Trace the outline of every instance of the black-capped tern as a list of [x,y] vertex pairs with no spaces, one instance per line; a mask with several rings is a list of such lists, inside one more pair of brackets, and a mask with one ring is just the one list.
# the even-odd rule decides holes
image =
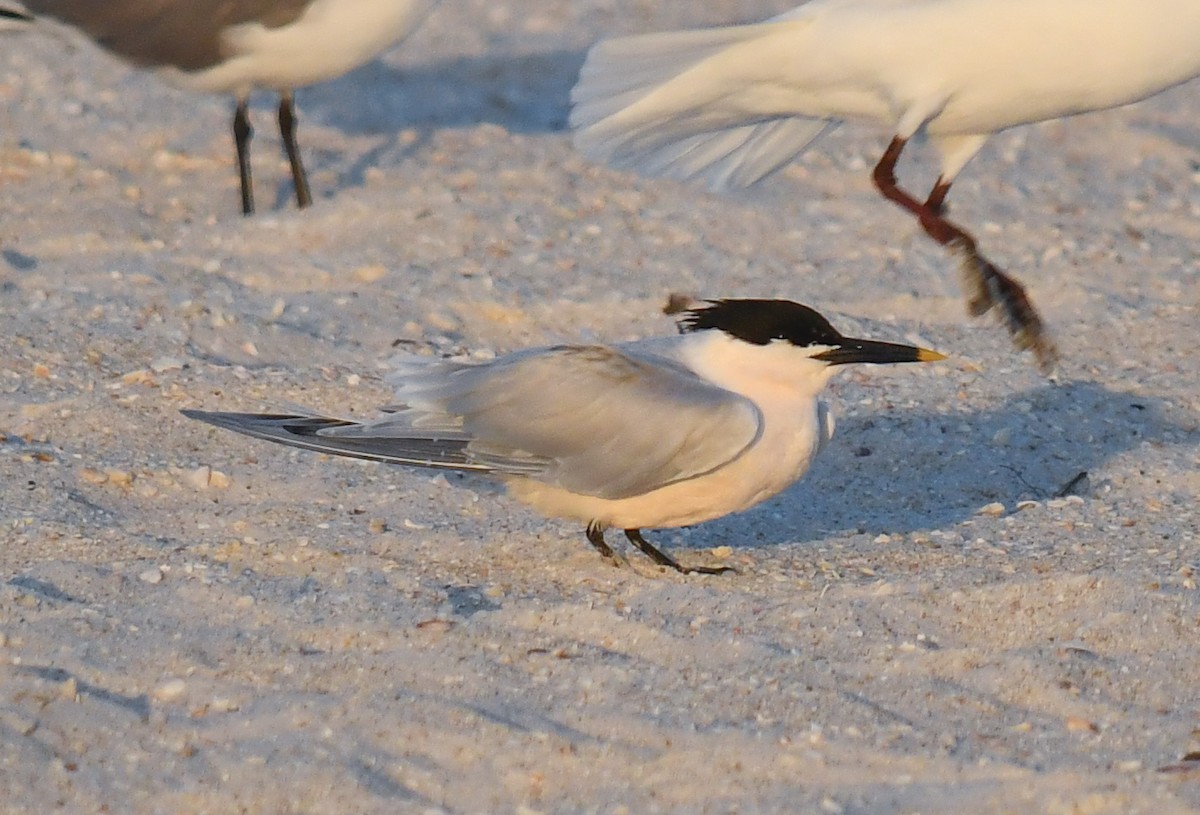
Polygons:
[[945,359],[940,353],[913,346],[845,337],[814,309],[787,300],[723,299],[687,310],[679,322],[681,334],[615,345],[564,345],[520,351],[480,364],[410,356],[400,359],[393,375],[397,404],[368,422],[334,418],[311,413],[270,414],[182,411],[186,416],[250,436],[325,453],[423,467],[479,473],[502,481],[511,494],[544,514],[585,523],[588,540],[608,559],[614,554],[604,539],[605,528],[621,528],[631,542],[657,563],[680,572],[717,573],[725,568],[683,566],[642,537],[642,527],[680,527],[742,511],[776,494],[800,478],[833,433],[834,421],[819,395],[834,372],[843,364],[921,362]]

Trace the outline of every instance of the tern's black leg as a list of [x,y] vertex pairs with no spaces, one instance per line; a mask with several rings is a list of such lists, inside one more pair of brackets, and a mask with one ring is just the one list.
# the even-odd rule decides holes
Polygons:
[[999,306],[1000,318],[1020,350],[1032,350],[1041,369],[1046,373],[1053,368],[1057,358],[1057,352],[1037,312],[1021,284],[1004,273],[980,253],[972,236],[942,215],[944,200],[951,184],[940,178],[924,204],[898,186],[894,168],[908,140],[896,136],[874,169],[873,178],[877,187],[884,196],[913,214],[930,237],[959,255],[970,315],[979,316]]
[[305,170],[302,163],[296,138],[296,128],[297,120],[294,107],[293,92],[287,91],[281,94],[278,112],[279,127],[291,168],[298,205],[301,209],[311,205],[311,196]]
[[240,176],[243,215],[250,215],[254,213],[254,206],[249,149],[253,129],[249,121],[248,110],[248,99],[240,98],[237,103],[233,126]]
[[604,526],[595,522],[591,522],[586,528],[586,535],[588,540],[597,550],[606,559],[614,566],[618,566],[619,564],[613,551],[609,545],[604,541]]
[[629,541],[658,564],[669,567],[683,574],[699,573],[704,574],[718,574],[737,571],[731,567],[685,567],[669,556],[662,552],[643,537],[638,529],[625,529],[625,534]]

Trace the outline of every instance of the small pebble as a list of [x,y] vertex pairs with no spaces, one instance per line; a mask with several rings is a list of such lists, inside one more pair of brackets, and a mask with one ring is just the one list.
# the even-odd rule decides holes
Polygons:
[[360,267],[352,272],[352,277],[356,282],[365,283],[373,283],[379,281],[387,274],[387,268],[380,264],[373,264]]
[[122,487],[129,487],[132,483],[134,479],[133,474],[127,471],[116,469],[107,469],[105,472],[107,482]]
[[1081,717],[1071,716],[1065,720],[1066,729],[1071,732],[1086,732],[1099,733],[1099,727],[1094,723]]
[[1004,504],[997,502],[992,502],[979,509],[976,514],[992,516],[1000,516],[1004,514],[1005,510]]
[[141,581],[150,584],[157,584],[161,582],[163,578],[163,572],[157,565],[141,572],[138,576]]
[[38,722],[36,718],[11,709],[0,709],[0,724],[8,731],[23,736],[29,736],[38,729]]
[[97,485],[108,482],[108,474],[91,468],[82,468],[79,472],[79,477],[84,482]]
[[222,489],[229,487],[231,481],[229,476],[219,471],[213,470],[209,465],[201,465],[184,476],[185,483],[198,490],[203,490],[211,488]]
[[121,381],[125,384],[134,384],[150,386],[154,386],[156,382],[152,372],[148,369],[139,369],[122,375]]
[[181,679],[171,679],[162,683],[153,690],[152,695],[154,699],[163,702],[169,702],[176,701],[183,697],[187,687],[185,681]]
[[170,371],[184,369],[184,362],[176,357],[165,356],[159,358],[152,362],[150,367],[153,372],[161,374]]

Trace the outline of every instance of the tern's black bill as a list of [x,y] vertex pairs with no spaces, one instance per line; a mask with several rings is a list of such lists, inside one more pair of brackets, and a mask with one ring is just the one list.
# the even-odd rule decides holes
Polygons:
[[813,358],[827,362],[831,365],[837,365],[855,363],[870,363],[877,364],[936,361],[946,359],[945,355],[931,350],[913,346],[870,340],[843,338],[838,346],[817,354]]

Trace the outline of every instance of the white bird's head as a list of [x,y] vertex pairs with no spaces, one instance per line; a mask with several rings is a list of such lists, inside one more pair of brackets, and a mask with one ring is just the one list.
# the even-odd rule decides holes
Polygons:
[[688,310],[678,324],[682,333],[710,332],[722,338],[720,342],[710,343],[696,356],[706,357],[705,374],[717,381],[724,380],[740,391],[761,387],[768,380],[788,383],[788,387],[804,389],[815,395],[822,390],[837,366],[853,363],[882,364],[937,361],[947,358],[938,352],[915,346],[844,336],[824,317],[812,308],[789,300],[769,299],[718,299]]

